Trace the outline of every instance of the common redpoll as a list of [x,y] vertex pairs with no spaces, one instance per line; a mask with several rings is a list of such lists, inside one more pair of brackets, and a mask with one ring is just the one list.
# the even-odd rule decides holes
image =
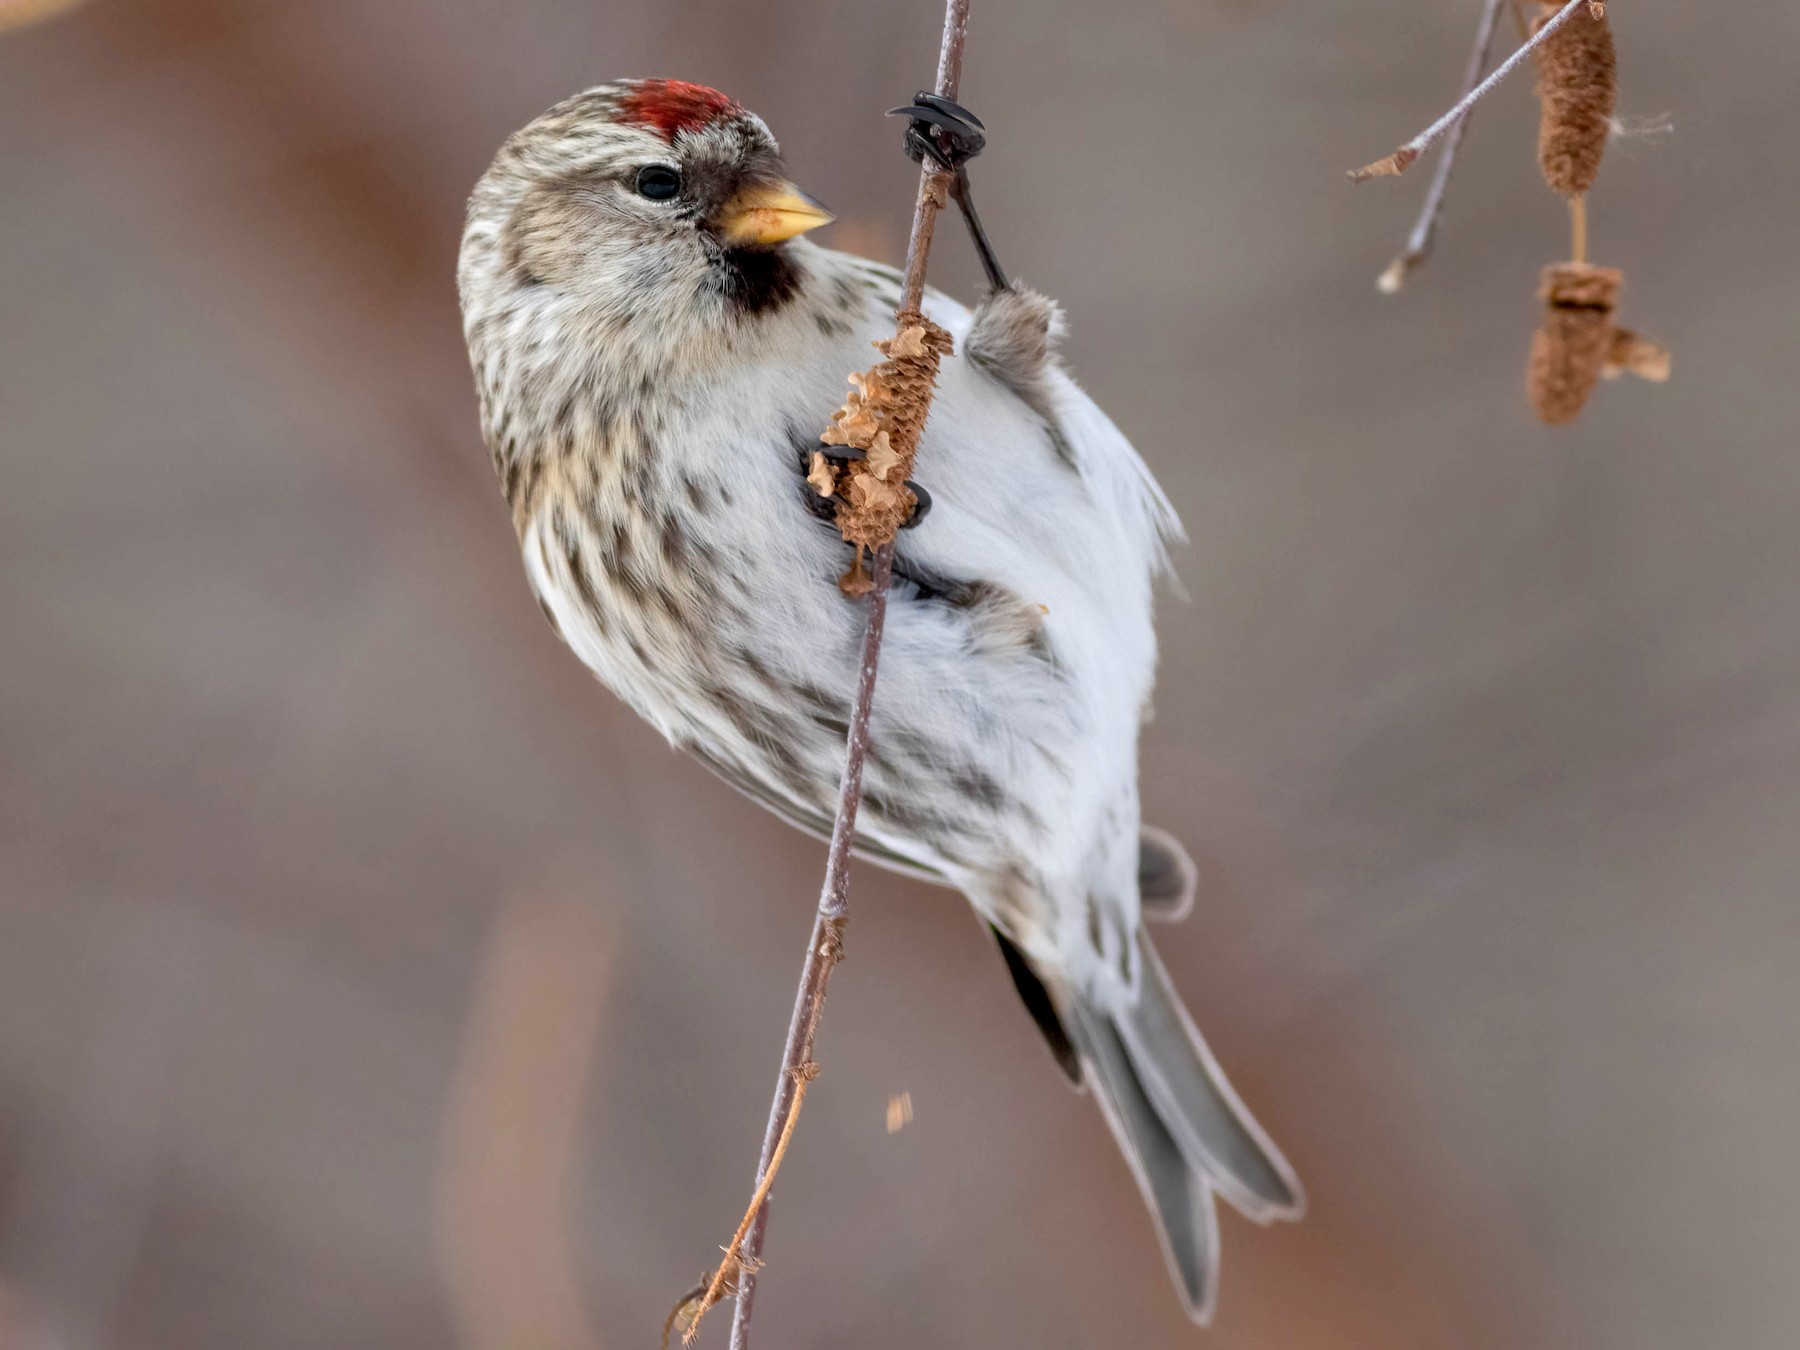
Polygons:
[[[763,121],[713,89],[652,79],[600,86],[557,105],[508,140],[471,197],[458,282],[486,438],[521,541],[528,580],[556,632],[603,681],[673,742],[796,827],[825,836],[835,807],[865,608],[838,588],[849,555],[805,475],[848,374],[871,363],[871,340],[891,335],[900,279],[891,268],[818,247],[801,236],[832,217],[789,181]],[[1294,1172],[1242,1104],[1190,1020],[1140,924],[1144,915],[1176,917],[1191,903],[1194,868],[1171,836],[1139,826],[1136,741],[1153,685],[1152,584],[1180,527],[1167,500],[1126,439],[1064,372],[1053,351],[1063,320],[1051,300],[1005,281],[980,237],[994,289],[974,312],[931,292],[924,309],[954,336],[914,469],[934,509],[898,546],[856,845],[863,857],[963,891],[994,934],[1022,999],[1071,1082],[1092,1089],[1150,1205],[1188,1312],[1204,1323],[1214,1307],[1218,1244],[1214,1193],[1259,1222],[1298,1217],[1305,1204]],[[980,124],[952,104],[922,97],[913,108],[907,145],[955,167],[962,204]]]

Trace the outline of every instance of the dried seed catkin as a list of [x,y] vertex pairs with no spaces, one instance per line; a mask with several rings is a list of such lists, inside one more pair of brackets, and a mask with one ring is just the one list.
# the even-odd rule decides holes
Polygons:
[[[1611,128],[1616,98],[1616,57],[1609,20],[1582,10],[1532,52],[1538,78],[1536,89],[1541,105],[1539,157],[1543,177],[1552,190],[1568,196],[1586,194],[1596,180]],[[1561,9],[1561,5],[1545,4],[1534,22],[1533,32]]]
[[1614,317],[1624,277],[1619,270],[1570,261],[1544,268],[1539,296],[1547,304],[1541,325],[1533,337],[1528,366],[1527,394],[1537,415],[1549,425],[1565,425],[1576,419],[1613,352],[1616,327]]
[[898,529],[911,517],[919,501],[907,482],[929,409],[940,359],[954,350],[951,335],[917,311],[899,315],[897,336],[875,344],[885,358],[869,370],[851,375],[852,392],[820,437],[822,444],[848,447],[861,455],[837,468],[820,453],[808,478],[822,497],[836,497],[835,519],[842,537],[856,548],[851,568],[839,580],[840,589],[853,598],[867,593],[872,584],[862,565],[863,554],[893,539]]

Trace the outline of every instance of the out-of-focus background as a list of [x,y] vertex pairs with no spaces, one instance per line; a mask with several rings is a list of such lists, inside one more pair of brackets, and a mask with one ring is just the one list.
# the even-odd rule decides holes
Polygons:
[[[897,261],[915,179],[881,113],[931,77],[942,9],[914,2],[99,0],[0,38],[0,1335],[6,1349],[641,1348],[726,1237],[746,1200],[823,854],[669,750],[564,653],[529,599],[476,427],[451,278],[464,196],[504,135],[565,94],[616,75],[673,75],[721,86],[767,117],[799,178],[842,215],[825,240]],[[1398,300],[1371,286],[1404,235],[1429,171],[1352,190],[1342,175],[1421,127],[1454,93],[1477,4],[976,0],[964,95],[993,131],[978,190],[1009,267],[1067,302],[1072,367],[1142,448],[1187,518],[1186,599],[1166,602],[1160,715],[1145,743],[1145,808],[1203,860],[1203,902],[1161,948],[1223,1060],[1310,1185],[1308,1220],[1265,1232],[1227,1215],[1219,1347],[1761,1347],[1800,1344],[1800,614],[1795,372],[1800,366],[1793,6],[1616,5],[1629,138],[1614,146],[1593,203],[1596,257],[1627,270],[1625,318],[1673,348],[1673,383],[1606,385],[1572,431],[1535,425],[1520,388],[1538,266],[1563,255],[1564,213],[1536,178],[1528,78],[1477,115],[1436,260]],[[767,1345],[1192,1346],[1134,1190],[1096,1112],[1066,1092],[961,899],[864,867],[805,1120],[779,1185],[757,1323]],[[944,233],[933,279],[969,295],[978,276],[959,231]],[[906,1092],[915,1118],[890,1135],[888,1099]]]

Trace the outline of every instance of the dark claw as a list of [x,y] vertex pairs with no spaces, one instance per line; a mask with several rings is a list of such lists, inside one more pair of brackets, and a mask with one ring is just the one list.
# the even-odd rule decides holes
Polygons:
[[822,497],[811,484],[803,481],[800,486],[802,502],[806,510],[816,519],[829,523],[835,523],[837,498]]
[[979,154],[985,145],[985,127],[978,118],[950,100],[922,91],[911,105],[890,110],[888,115],[908,117],[909,124],[904,143],[908,155],[916,160],[925,155],[943,168],[953,170]]
[[923,486],[912,480],[908,480],[904,485],[914,493],[916,502],[912,513],[900,528],[909,529],[917,527],[929,514],[933,504],[931,496]]
[[954,166],[951,160],[929,135],[915,126],[908,128],[903,141],[903,147],[909,159],[918,162],[925,158],[930,158],[938,167],[947,171],[953,170]]
[[818,447],[819,451],[826,459],[836,461],[848,461],[861,460],[867,457],[867,451],[848,445],[822,443]]
[[963,215],[992,289],[1005,290],[1009,284],[977,215],[970,192],[966,164],[986,147],[985,126],[978,117],[953,101],[927,91],[919,91],[911,105],[890,110],[888,115],[909,118],[903,144],[908,157],[920,163],[927,159],[953,175],[951,194]]
[[977,116],[958,103],[932,91],[920,91],[915,94],[914,104],[938,109],[957,117],[976,129],[985,131],[985,125]]
[[915,123],[926,123],[951,133],[952,140],[970,147],[968,153],[972,155],[985,145],[985,129],[979,124],[932,107],[915,105],[888,111],[890,116],[905,116]]

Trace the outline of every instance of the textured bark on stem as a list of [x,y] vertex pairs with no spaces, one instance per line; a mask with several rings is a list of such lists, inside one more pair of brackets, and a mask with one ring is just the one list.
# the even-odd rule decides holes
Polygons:
[[1590,0],[1568,0],[1564,7],[1505,61],[1446,113],[1417,136],[1390,155],[1349,173],[1350,180],[1358,182],[1377,177],[1399,175],[1466,118],[1475,105],[1502,82],[1540,45],[1558,31],[1578,13],[1587,9]]
[[[1411,273],[1424,264],[1432,251],[1457,154],[1470,119],[1465,115],[1451,128],[1417,220],[1403,252],[1393,260],[1377,281],[1377,289],[1384,294],[1396,294],[1403,288]],[[1479,85],[1488,64],[1501,9],[1511,4],[1511,0],[1485,0],[1461,93],[1465,98]]]
[[[861,663],[847,737],[846,762],[818,908],[803,967],[757,1173],[756,1201],[737,1251],[727,1251],[726,1263],[736,1268],[736,1299],[730,1342],[731,1350],[747,1350],[769,1204],[764,1185],[782,1139],[791,1135],[790,1118],[797,1110],[801,1083],[817,1072],[812,1053],[831,971],[843,955],[843,934],[848,915],[848,875],[851,843],[861,795],[861,782],[892,572],[892,540],[875,548]],[[905,325],[905,316],[918,313],[923,296],[927,263],[937,215],[946,199],[949,177],[927,161],[922,169],[908,249],[896,335]],[[959,88],[970,0],[948,0],[935,89],[942,97],[956,98]]]

